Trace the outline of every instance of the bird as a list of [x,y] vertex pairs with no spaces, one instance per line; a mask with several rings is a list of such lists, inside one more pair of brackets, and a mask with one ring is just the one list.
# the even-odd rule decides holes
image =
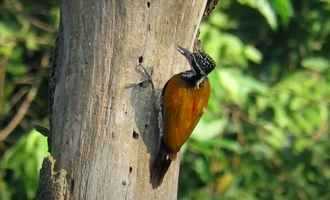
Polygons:
[[209,73],[213,71],[216,65],[215,61],[206,53],[202,51],[198,51],[192,52],[185,48],[178,46],[177,51],[185,57],[190,66],[189,70],[176,74],[169,79],[162,90],[161,99],[161,129],[162,134],[160,138],[160,143],[158,153],[155,158],[151,170],[151,178],[153,185],[157,187],[161,184],[162,180],[170,166],[171,162],[176,159],[177,154],[184,143],[186,142],[196,126],[202,115],[207,105],[211,90],[209,81],[207,77]]

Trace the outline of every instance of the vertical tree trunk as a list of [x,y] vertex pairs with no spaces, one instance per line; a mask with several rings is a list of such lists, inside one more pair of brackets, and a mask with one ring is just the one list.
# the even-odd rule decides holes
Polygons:
[[206,4],[206,0],[179,1],[175,0],[72,0],[61,2],[61,8],[62,30],[59,35],[58,52],[56,60],[55,83],[51,119],[51,153],[57,164],[53,170],[54,160],[50,158],[44,162],[41,176],[40,199],[75,199],[79,200],[92,199],[151,199],[156,200],[177,198],[179,161],[172,164],[160,187],[153,188],[150,182],[150,161],[156,152],[158,139],[157,124],[157,115],[153,107],[153,99],[151,86],[143,84],[131,86],[145,79],[135,68],[140,61],[148,70],[153,69],[152,78],[157,89],[161,90],[167,80],[174,74],[186,69],[187,64],[183,57],[176,52],[176,44],[185,47],[192,47],[203,12]]

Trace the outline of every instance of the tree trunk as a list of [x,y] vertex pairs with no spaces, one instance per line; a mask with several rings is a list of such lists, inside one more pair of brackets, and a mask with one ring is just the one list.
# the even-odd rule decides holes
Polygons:
[[[158,93],[172,75],[185,70],[188,66],[185,60],[176,50],[176,45],[191,48],[194,42],[199,24],[206,4],[206,0],[179,1],[175,0],[99,0],[95,1],[81,0],[70,1],[61,1],[61,30],[59,37],[54,76],[55,87],[52,100],[51,127],[51,157],[45,160],[41,174],[41,182],[39,190],[39,199],[74,199],[78,200],[93,199],[133,199],[151,199],[156,200],[177,198],[179,159],[172,164],[161,185],[155,189],[150,182],[150,163],[155,155],[158,143],[157,114],[153,106],[154,98],[150,84],[138,84],[146,78],[136,70],[137,63],[142,63],[149,71],[153,71],[152,78]],[[56,159],[55,170],[54,163]]]

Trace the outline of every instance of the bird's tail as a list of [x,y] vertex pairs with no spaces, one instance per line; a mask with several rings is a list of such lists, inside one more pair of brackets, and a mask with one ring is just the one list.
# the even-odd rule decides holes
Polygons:
[[158,187],[161,184],[164,177],[170,166],[172,159],[173,161],[176,157],[176,154],[170,153],[168,149],[162,141],[157,155],[152,165],[151,172],[151,180],[152,184],[154,187]]

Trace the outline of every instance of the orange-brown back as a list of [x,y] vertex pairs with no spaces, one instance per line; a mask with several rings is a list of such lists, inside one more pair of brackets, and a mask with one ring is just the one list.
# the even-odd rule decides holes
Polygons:
[[210,88],[209,81],[206,79],[201,83],[199,88],[195,88],[190,84],[183,80],[180,76],[180,74],[177,74],[170,79],[167,83],[163,91],[162,101],[163,103],[164,136],[163,139],[164,143],[168,149],[173,153],[177,153],[189,137],[197,124],[202,114],[204,109],[207,105],[210,93]]

